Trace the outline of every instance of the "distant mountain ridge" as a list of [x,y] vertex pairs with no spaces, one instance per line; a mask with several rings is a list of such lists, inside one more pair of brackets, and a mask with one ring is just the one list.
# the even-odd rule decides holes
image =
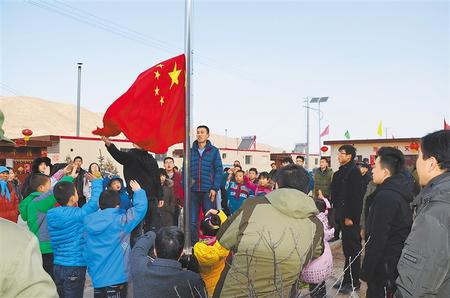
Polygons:
[[[5,121],[3,127],[6,137],[13,138],[23,137],[21,133],[23,129],[27,128],[33,130],[33,136],[52,135],[74,136],[76,133],[76,105],[47,100],[39,98],[24,96],[0,96],[0,109],[5,115]],[[98,126],[103,126],[102,122],[103,114],[90,111],[82,107],[81,110],[81,116],[80,135],[83,137],[94,137],[91,132]],[[219,147],[236,148],[240,142],[240,138],[226,137],[222,135],[211,133],[211,139],[214,144]],[[256,149],[274,152],[282,152],[284,149],[257,142]],[[122,134],[117,138],[125,138]]]

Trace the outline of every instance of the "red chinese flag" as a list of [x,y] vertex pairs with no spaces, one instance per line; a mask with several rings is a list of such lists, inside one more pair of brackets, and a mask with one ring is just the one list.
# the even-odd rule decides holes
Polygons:
[[171,145],[183,142],[184,138],[185,116],[185,55],[180,55],[156,65],[140,74],[132,86],[107,109],[103,119],[104,128],[97,128],[92,134],[110,137],[118,135],[122,132],[129,140],[144,149],[156,153],[165,153]]
[[450,126],[446,121],[444,118],[444,130],[450,130]]

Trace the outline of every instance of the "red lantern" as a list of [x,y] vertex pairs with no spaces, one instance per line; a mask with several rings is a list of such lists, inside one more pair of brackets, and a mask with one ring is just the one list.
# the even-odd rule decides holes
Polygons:
[[323,146],[319,149],[323,152],[327,152],[328,150],[328,146]]
[[23,129],[22,131],[22,135],[24,135],[24,140],[27,141],[31,138],[29,137],[34,133],[29,129]]
[[410,145],[410,149],[417,151],[419,148],[419,144],[416,142],[412,142]]

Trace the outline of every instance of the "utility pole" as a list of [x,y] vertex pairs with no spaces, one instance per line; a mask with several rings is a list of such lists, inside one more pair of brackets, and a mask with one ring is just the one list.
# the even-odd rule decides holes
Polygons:
[[82,64],[84,63],[77,63],[78,67],[78,76],[77,95],[77,115],[76,132],[76,136],[79,137],[80,135],[80,111],[81,101],[80,97],[81,93],[81,72]]

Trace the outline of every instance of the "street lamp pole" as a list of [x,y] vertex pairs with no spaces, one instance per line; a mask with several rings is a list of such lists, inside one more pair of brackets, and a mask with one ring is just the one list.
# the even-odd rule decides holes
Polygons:
[[314,97],[308,102],[313,103],[317,103],[318,105],[318,114],[319,112],[318,119],[318,131],[319,139],[318,137],[319,142],[319,146],[318,148],[319,152],[319,156],[323,155],[322,154],[320,149],[321,147],[322,142],[321,141],[321,120],[323,116],[320,108],[320,104],[323,103],[327,102],[329,97]]
[[76,132],[76,136],[79,137],[80,135],[80,109],[81,101],[80,97],[81,93],[81,68],[83,63],[77,63],[78,67],[78,76],[77,95],[77,115]]

